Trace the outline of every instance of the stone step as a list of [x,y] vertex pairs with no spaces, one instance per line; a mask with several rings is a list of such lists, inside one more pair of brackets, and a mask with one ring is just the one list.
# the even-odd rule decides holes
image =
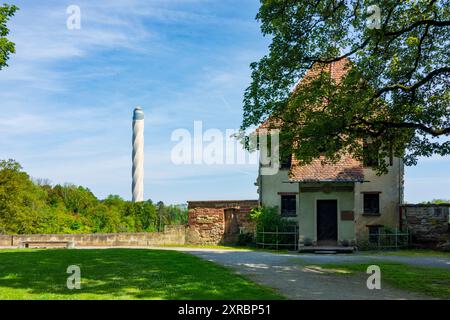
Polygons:
[[337,247],[317,246],[312,246],[308,247],[302,246],[304,247],[300,247],[298,251],[301,253],[305,253],[324,254],[328,254],[347,253],[352,253],[356,250],[355,249],[354,247]]

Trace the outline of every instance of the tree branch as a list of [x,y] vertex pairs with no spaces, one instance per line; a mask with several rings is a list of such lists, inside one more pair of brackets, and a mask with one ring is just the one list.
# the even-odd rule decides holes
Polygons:
[[379,97],[383,94],[390,91],[401,90],[408,92],[414,91],[415,90],[426,83],[434,78],[435,76],[446,73],[450,73],[450,67],[443,67],[430,72],[429,74],[413,85],[412,86],[408,86],[404,84],[396,84],[382,88],[376,93],[375,98]]
[[435,137],[450,134],[450,127],[444,128],[437,128],[429,127],[425,125],[420,123],[404,122],[399,123],[386,121],[375,121],[371,122],[364,119],[358,118],[354,118],[366,125],[371,127],[380,125],[391,128],[406,128],[417,129],[429,134]]

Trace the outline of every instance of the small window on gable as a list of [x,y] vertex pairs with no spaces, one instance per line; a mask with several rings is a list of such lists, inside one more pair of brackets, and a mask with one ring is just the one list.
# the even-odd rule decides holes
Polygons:
[[296,216],[296,195],[281,195],[281,215],[284,217],[292,217]]
[[374,145],[367,142],[364,142],[363,149],[363,165],[366,167],[371,167],[378,166],[379,162],[378,150],[374,146]]
[[380,201],[379,197],[380,197],[379,193],[364,193],[363,198],[364,196],[364,214],[380,214],[380,204],[379,206]]
[[292,155],[290,154],[281,159],[280,165],[280,169],[288,169],[288,171],[291,167],[292,159]]

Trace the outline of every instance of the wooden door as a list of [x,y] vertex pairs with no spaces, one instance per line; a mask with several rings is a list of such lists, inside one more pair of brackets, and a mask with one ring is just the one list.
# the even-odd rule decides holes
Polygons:
[[329,245],[337,243],[337,238],[338,234],[337,229],[337,200],[317,200],[317,240],[321,244]]

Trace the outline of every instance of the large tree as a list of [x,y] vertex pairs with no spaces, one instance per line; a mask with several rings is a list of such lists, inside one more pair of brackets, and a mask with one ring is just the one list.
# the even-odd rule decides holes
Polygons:
[[[450,111],[449,107],[450,41],[449,0],[408,1],[388,0],[375,1],[357,0],[261,0],[261,8],[256,18],[262,23],[262,33],[272,39],[268,54],[259,61],[251,64],[252,82],[245,92],[243,129],[261,124],[270,117],[281,130],[281,139],[303,164],[322,155],[333,162],[346,152],[362,159],[364,140],[371,141],[372,150],[379,153],[381,161],[377,168],[380,173],[386,171],[387,165],[383,159],[389,156],[403,157],[407,165],[416,164],[418,156],[447,155],[450,151]],[[331,63],[349,59],[348,71],[340,81],[330,76],[327,67]],[[299,82],[313,66],[318,70],[313,79]]]
[[9,30],[6,25],[10,17],[12,17],[16,11],[17,7],[13,5],[4,4],[0,6],[0,70],[7,65],[7,61],[10,54],[15,52],[15,47],[14,43],[10,41],[6,38],[9,34]]

